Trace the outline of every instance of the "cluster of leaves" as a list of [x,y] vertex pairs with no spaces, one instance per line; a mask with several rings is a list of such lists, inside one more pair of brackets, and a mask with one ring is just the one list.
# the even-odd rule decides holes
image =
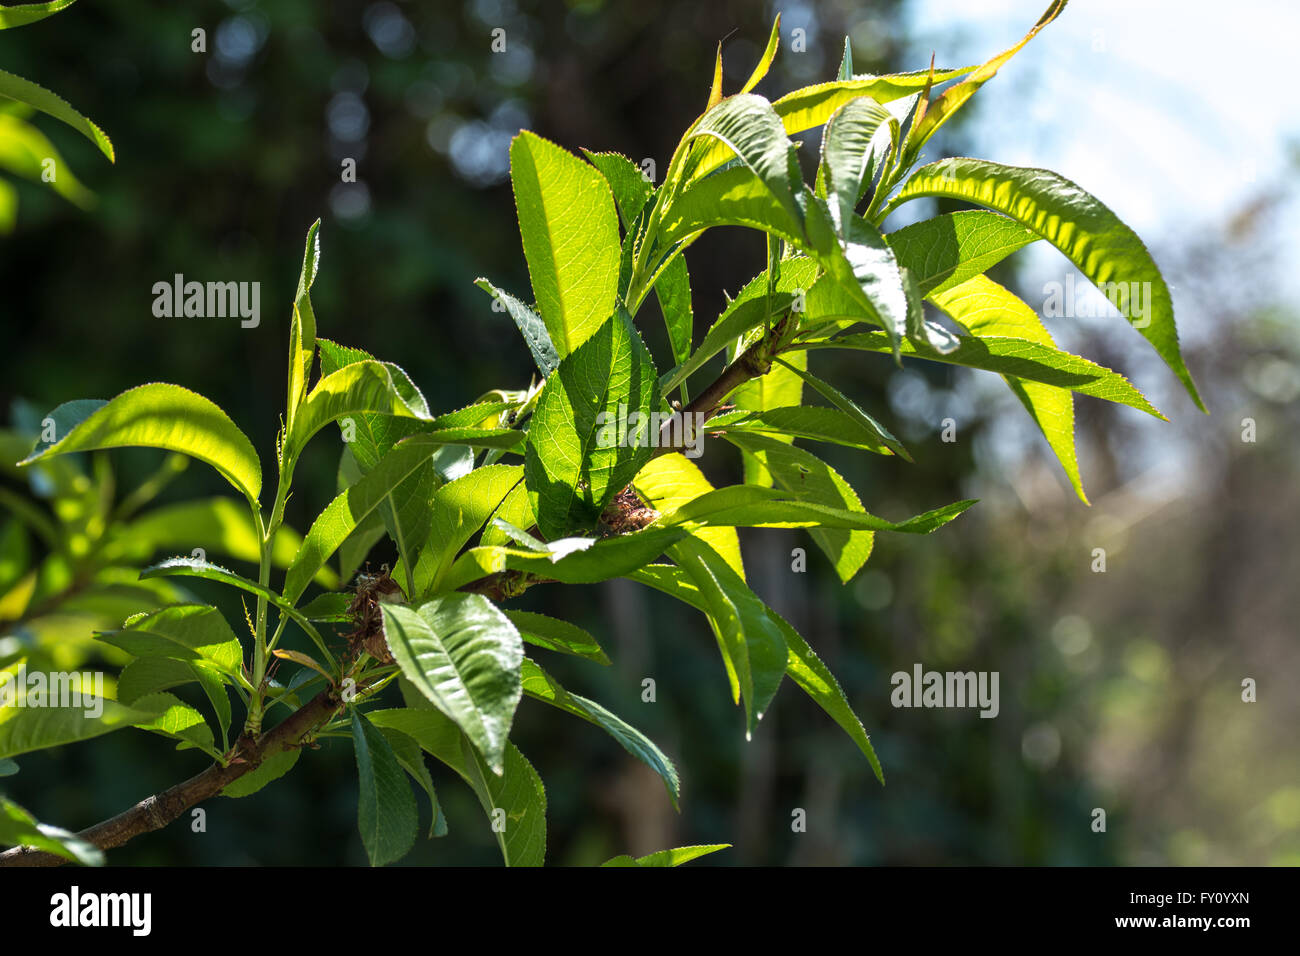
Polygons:
[[[1147,281],[1154,290],[1150,323],[1140,330],[1196,397],[1178,348],[1168,292],[1143,244],[1102,204],[1056,174],[971,159],[949,159],[914,170],[926,141],[1026,42],[1061,12],[1058,0],[1018,45],[977,68],[854,76],[848,43],[838,78],[770,101],[753,93],[777,53],[779,19],[757,69],[737,94],[722,95],[720,55],[706,109],[685,133],[657,187],[620,154],[586,152],[586,161],[527,131],[512,142],[511,169],[532,303],[478,280],[520,329],[540,372],[540,385],[490,392],[464,408],[436,415],[401,367],[317,336],[310,294],[319,259],[317,224],[309,230],[291,324],[286,410],[276,442],[276,489],[263,506],[262,465],[250,441],[213,402],[173,384],[141,385],[108,402],[74,401],[55,408],[25,466],[42,466],[63,455],[131,445],[165,449],[210,463],[245,500],[257,552],[257,580],[195,557],[169,559],[143,571],[143,581],[190,576],[228,584],[255,599],[246,648],[215,607],[191,601],[145,610],[97,638],[133,655],[102,718],[32,709],[0,715],[0,759],[131,725],[171,736],[227,765],[245,758],[257,765],[223,792],[243,797],[293,768],[300,747],[258,752],[266,713],[277,705],[301,712],[306,690],[323,687],[326,717],[297,744],[334,736],[352,739],[360,781],[358,824],[372,863],[400,859],[415,840],[419,816],[408,775],[430,799],[433,835],[447,830],[423,753],[449,767],[477,793],[508,864],[540,864],[545,852],[545,794],[539,775],[509,739],[516,707],[525,694],[598,726],[658,773],[675,804],[680,780],[670,759],[640,732],[596,702],[564,689],[535,658],[536,648],[607,664],[597,638],[566,621],[500,607],[536,583],[589,584],[624,576],[698,608],[715,634],[729,690],[751,734],[787,676],[848,733],[884,782],[870,739],[838,683],[805,639],[748,587],[736,528],[805,528],[845,583],[867,562],[876,532],[931,533],[974,503],[964,500],[897,522],[869,513],[847,480],[798,442],[824,442],[907,459],[906,448],[857,403],[808,369],[807,353],[831,347],[942,362],[1001,373],[1035,418],[1082,496],[1073,447],[1073,391],[1158,413],[1121,375],[1056,349],[1032,309],[982,273],[1028,243],[1045,238],[1094,281]],[[730,301],[696,345],[685,249],[709,227],[757,228],[768,235],[766,267]],[[281,582],[271,581],[294,471],[306,443],[332,422],[342,426],[339,491],[293,548]],[[741,452],[745,482],[716,489],[680,449],[707,435]],[[360,575],[354,588],[303,598],[337,554],[337,578],[350,581],[367,551],[386,534],[400,556],[390,575]],[[881,223],[896,206],[922,195],[964,199],[978,207],[882,234]],[[662,373],[634,324],[651,290],[662,306],[673,356]],[[804,183],[791,135],[824,126],[815,183]],[[166,691],[192,681],[208,692],[223,740],[219,746],[204,716]],[[661,434],[609,442],[608,421],[670,421]],[[229,689],[247,709],[243,735],[229,747]],[[269,681],[275,660],[299,666],[284,686]],[[685,850],[622,864],[680,862],[698,851]],[[720,355],[724,366],[690,396],[702,372]],[[926,318],[924,300],[951,318],[952,327]],[[306,636],[309,652],[287,647],[292,632]]]
[[[52,143],[29,119],[37,111],[58,119],[88,138],[111,162],[115,159],[113,145],[103,130],[57,95],[31,81],[0,69],[0,167],[13,175],[39,182],[48,182],[57,193],[84,209],[93,204],[93,194],[77,180]],[[77,0],[48,0],[50,2],[0,6],[0,31],[34,23],[70,7]],[[18,202],[17,192],[12,184],[0,178],[0,233],[11,232],[15,222]]]

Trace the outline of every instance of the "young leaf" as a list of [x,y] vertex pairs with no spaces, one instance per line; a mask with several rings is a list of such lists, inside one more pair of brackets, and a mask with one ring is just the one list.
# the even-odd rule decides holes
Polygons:
[[1019,43],[978,67],[960,83],[954,85],[935,101],[927,106],[923,116],[910,132],[900,165],[901,169],[909,168],[915,161],[921,149],[931,136],[986,82],[1008,61],[1046,26],[1055,19],[1066,6],[1067,0],[1054,0],[1034,26]]
[[657,374],[649,353],[623,310],[565,359],[543,388],[531,423],[525,457],[525,478],[540,531],[548,538],[560,537],[573,530],[593,527],[611,497],[623,489],[652,454],[648,442],[621,441],[620,426],[634,412],[644,427],[649,425],[649,413],[661,407]]
[[[925,89],[930,80],[929,69],[909,72],[876,76],[865,75],[805,87],[785,95],[772,103],[773,109],[781,119],[787,135],[791,135],[825,124],[832,114],[847,102],[867,95],[878,103],[883,104],[917,93]],[[940,70],[933,73],[933,82],[940,83],[969,73],[973,67],[952,70]]]
[[155,383],[132,388],[108,402],[85,400],[65,403],[48,414],[54,425],[54,441],[39,441],[32,453],[19,464],[24,465],[66,453],[129,446],[161,448],[189,455],[211,465],[251,502],[256,500],[261,488],[261,464],[251,443],[220,408],[204,397],[179,386]]
[[581,718],[605,730],[631,755],[644,763],[659,775],[675,807],[679,809],[680,783],[677,772],[671,761],[649,738],[598,703],[567,691],[548,673],[531,659],[524,658],[522,666],[522,684],[524,693]]
[[310,291],[318,269],[320,252],[319,245],[319,230],[320,222],[318,218],[307,231],[303,261],[294,302],[289,353],[287,420],[291,429],[299,406],[305,396],[316,346],[316,322],[310,299]]
[[358,826],[371,866],[383,866],[404,856],[412,848],[418,826],[418,816],[414,798],[405,774],[384,734],[356,709],[352,708],[352,735],[359,779]]
[[502,771],[507,734],[521,693],[520,665],[523,655],[519,632],[506,616],[482,595],[456,593],[443,595],[417,609],[398,605],[382,604],[386,641],[403,674],[442,712],[457,723],[496,774]]
[[1006,166],[981,160],[953,158],[924,166],[913,174],[887,210],[919,196],[937,196],[965,200],[1004,213],[1052,243],[1111,300],[1173,370],[1199,408],[1206,411],[1179,349],[1171,296],[1155,262],[1140,239],[1103,204],[1069,180],[1047,170]]
[[617,215],[609,188],[599,171],[566,151],[531,132],[523,131],[512,141],[510,152],[511,175],[525,254],[540,314],[561,359],[587,340],[614,313],[620,250]]

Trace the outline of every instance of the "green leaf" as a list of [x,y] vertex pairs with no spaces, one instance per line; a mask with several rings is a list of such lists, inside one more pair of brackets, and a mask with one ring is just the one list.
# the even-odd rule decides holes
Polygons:
[[704,175],[721,164],[708,158],[722,149],[723,162],[735,156],[753,173],[785,212],[790,222],[800,223],[802,216],[795,198],[803,184],[794,145],[788,138],[779,118],[766,98],[752,93],[742,93],[727,98],[706,112],[685,138],[686,143],[704,137],[717,141],[717,145],[698,154],[703,159],[693,168],[687,168],[684,173],[687,183]]
[[[900,267],[893,252],[875,227],[856,216],[850,217],[843,225],[845,236],[838,235],[826,201],[809,194],[806,219],[809,244],[827,273],[827,278],[818,282],[809,293],[810,299],[823,282],[833,281],[858,307],[867,319],[885,330],[897,351],[903,340],[918,331],[923,315],[919,294],[909,294],[909,274]],[[817,316],[810,301],[808,307],[811,315]]]
[[660,518],[659,525],[689,524],[710,527],[723,526],[746,527],[810,527],[843,528],[929,534],[955,518],[976,503],[976,499],[968,499],[938,508],[899,522],[892,522],[858,509],[849,509],[806,500],[796,492],[771,490],[750,485],[733,485],[702,495]]
[[368,413],[414,418],[425,422],[432,419],[422,395],[407,388],[409,380],[400,368],[392,364],[374,361],[360,361],[343,367],[320,379],[303,402],[295,418],[288,442],[289,448],[299,452],[315,433],[330,422],[348,416],[358,416]]
[[393,728],[414,738],[423,749],[457,772],[474,789],[489,821],[502,820],[505,828],[493,830],[507,866],[541,866],[544,860],[546,841],[546,798],[542,782],[533,768],[512,743],[506,746],[503,773],[498,775],[483,767],[480,759],[456,725],[436,710],[404,708],[370,712],[368,716],[376,726]]
[[857,419],[836,408],[817,406],[774,407],[763,411],[753,411],[743,408],[710,418],[705,427],[708,433],[733,432],[752,432],[766,435],[808,439],[862,449],[885,455],[892,455],[893,451],[884,444],[875,430],[863,427]]
[[632,442],[636,448],[621,442],[622,416],[636,412],[642,425],[649,425],[649,413],[660,408],[659,386],[652,358],[623,310],[567,357],[544,385],[532,420],[525,457],[525,477],[540,531],[549,538],[562,536],[571,530],[592,528],[612,496],[623,489],[652,454],[649,442]]
[[[755,409],[761,411],[771,408],[789,406],[800,406],[803,402],[803,380],[788,367],[773,365],[765,374],[749,380],[731,393],[729,400],[738,407]],[[751,455],[741,453],[745,483],[771,487],[773,478]],[[806,365],[806,355],[792,355],[795,364]],[[793,442],[790,438],[776,436],[780,441]]]
[[[793,627],[769,607],[766,612],[781,633],[789,652],[786,672],[818,705],[842,727],[868,759],[879,780],[884,783],[883,774],[873,748],[861,722],[853,711],[836,679]],[[707,614],[708,606],[697,586],[684,569],[671,565],[649,565],[629,574],[629,578],[667,594]]]
[[97,710],[102,704],[102,712],[97,716],[86,716],[87,706],[57,707],[27,705],[23,706],[11,705],[0,708],[0,759],[12,757],[28,752],[46,749],[96,737],[132,725],[138,721],[149,719],[149,714],[126,707],[114,701],[101,699],[90,709]]
[[671,761],[649,738],[598,703],[565,690],[550,674],[532,660],[524,658],[522,665],[522,684],[524,693],[583,719],[605,730],[631,755],[644,763],[659,775],[675,807],[679,809],[680,783],[677,772]]
[[398,762],[411,778],[425,791],[430,803],[431,817],[429,838],[444,836],[448,833],[447,823],[436,794],[431,776],[424,761],[423,750],[413,738],[406,734],[391,728],[381,728]]
[[208,662],[220,672],[234,677],[239,674],[242,660],[242,649],[234,633],[216,607],[197,604],[177,604],[134,618],[122,629],[96,633],[96,639],[121,648],[137,657],[161,657],[179,660]]
[[199,578],[219,582],[261,597],[290,617],[328,654],[323,640],[307,618],[294,608],[292,602],[283,598],[274,590],[221,567],[198,558],[172,558],[151,566],[140,573],[141,579],[178,576]]
[[537,366],[543,377],[549,376],[559,364],[559,353],[543,320],[523,302],[500,289],[485,278],[480,278],[474,283],[499,302],[512,319],[523,336]]
[[414,842],[418,825],[418,816],[415,801],[405,774],[384,734],[353,707],[352,712],[352,734],[359,778],[358,826],[371,866],[382,866],[401,858],[410,850]]
[[767,74],[773,61],[779,45],[781,16],[779,11],[775,17],[768,41],[763,53],[748,79],[742,87],[740,93],[747,93],[756,87]]
[[677,255],[666,265],[655,284],[655,289],[664,319],[674,363],[681,364],[687,360],[691,352],[693,329],[693,312],[689,274],[685,258]]
[[878,759],[862,724],[849,703],[838,681],[798,632],[774,611],[768,608],[768,614],[780,630],[789,652],[787,673],[836,723],[840,725],[868,759],[880,783],[884,785],[884,775]]
[[49,0],[49,2],[37,3],[27,3],[19,5],[0,5],[0,30],[8,29],[27,25],[43,19],[61,11],[72,5],[76,0]]
[[506,545],[512,538],[495,522],[498,518],[515,527],[530,528],[537,523],[533,512],[526,485],[521,482],[514,487],[501,502],[488,521],[480,540],[480,545]]
[[[956,350],[943,354],[907,343],[902,350],[902,355],[1001,373],[1062,388],[1136,408],[1165,421],[1164,416],[1135,388],[1121,375],[1085,359],[1040,343],[1023,339],[998,336],[961,336]],[[805,344],[796,348],[843,348],[884,353],[891,351],[889,342],[882,333],[866,332]]]
[[198,749],[216,758],[221,757],[215,746],[213,733],[203,717],[198,711],[169,693],[156,692],[137,699],[132,708],[149,715],[133,723],[136,727],[178,740],[177,750]]
[[289,353],[288,392],[288,421],[291,431],[299,407],[306,394],[316,346],[316,321],[310,299],[310,291],[318,270],[320,253],[319,236],[320,219],[316,219],[307,232],[303,261],[294,302]]
[[[747,433],[727,433],[723,437],[742,450],[754,454],[773,475],[777,485],[786,490],[798,492],[813,503],[849,511],[864,512],[860,500],[849,484],[832,468],[805,450],[782,443],[764,435]],[[832,562],[841,581],[847,583],[869,558],[873,544],[873,532],[860,530],[813,528],[810,533],[816,543]]]
[[63,99],[41,86],[0,69],[0,98],[6,97],[28,105],[63,122],[93,142],[111,162],[115,161],[113,145],[104,131],[86,117],[75,110]]
[[296,764],[301,754],[301,750],[295,747],[290,749],[277,752],[264,758],[258,767],[227,785],[221,792],[223,796],[234,798],[247,797],[259,791],[272,782],[287,774]]
[[[860,75],[848,80],[839,80],[801,88],[783,96],[773,103],[773,109],[782,120],[785,131],[789,136],[825,124],[835,111],[851,100],[867,96],[882,104],[923,91],[930,81],[930,69],[903,73],[880,75]],[[935,71],[933,81],[939,83],[970,73],[973,67]]]
[[605,867],[624,867],[628,866],[647,867],[675,867],[712,853],[730,848],[731,844],[720,844],[716,845],[701,845],[681,847],[660,851],[637,858],[626,855],[615,857],[601,865]]
[[[636,489],[650,507],[664,515],[670,514],[686,503],[715,489],[697,466],[678,452],[651,459],[636,476],[634,483]],[[743,580],[745,573],[739,538],[735,529],[717,527],[700,529],[695,534],[720,555]]]
[[105,859],[102,850],[71,832],[60,828],[40,823],[23,808],[0,795],[0,846],[29,846],[87,866],[103,866]]
[[252,444],[221,409],[203,396],[175,385],[154,383],[128,390],[107,403],[86,400],[64,403],[49,414],[54,423],[55,442],[40,441],[22,465],[67,453],[128,446],[161,448],[188,455],[210,464],[252,503],[261,491],[261,465]]
[[231,720],[231,709],[223,677],[214,669],[200,662],[158,657],[145,657],[131,661],[123,668],[117,682],[117,698],[123,705],[133,706],[141,697],[192,682],[198,682],[211,702],[222,733],[223,745],[228,739],[228,732]]
[[[976,276],[950,289],[935,292],[932,297],[936,305],[973,335],[1014,337],[1052,347],[1053,340],[1036,313],[1025,303],[1009,291],[984,276]],[[1075,492],[1084,503],[1088,503],[1079,471],[1075,448],[1073,396],[1069,389],[1004,374],[1004,379],[1039,427],[1062,466]]]
[[442,486],[432,495],[431,510],[432,518],[428,540],[423,546],[413,573],[414,595],[423,597],[438,589],[450,568],[458,552],[483,525],[506,496],[523,479],[523,467],[494,464],[478,468],[466,475]]
[[902,445],[887,429],[831,385],[813,374],[778,357],[775,361],[788,368],[811,386],[820,394],[827,399],[840,411],[851,418],[861,429],[872,434],[878,442],[909,462],[913,460]]
[[455,721],[497,774],[502,771],[506,739],[521,694],[520,665],[523,655],[520,633],[505,615],[482,595],[454,593],[438,597],[417,609],[387,604],[382,606],[387,644],[403,673],[438,709]]
[[1200,409],[1206,410],[1180,353],[1170,293],[1155,263],[1139,238],[1104,205],[1072,182],[1050,171],[1001,165],[981,160],[954,158],[924,166],[911,177],[887,210],[918,196],[937,196],[964,200],[1002,212],[1052,243],[1108,297],[1153,347],[1180,380]]
[[[850,101],[836,111],[827,122],[822,139],[820,167],[826,187],[832,221],[841,237],[847,236],[848,224],[855,215],[855,210],[872,153],[872,140],[882,123],[887,123],[892,115],[871,97],[861,97]],[[848,50],[846,38],[846,58]]]
[[557,553],[496,546],[472,548],[459,558],[443,583],[444,588],[451,590],[505,570],[514,570],[565,583],[578,584],[595,583],[624,575],[659,556],[668,547],[688,534],[688,530],[682,527],[658,528],[653,526],[641,531],[602,539],[584,550],[566,549]]
[[593,152],[583,148],[583,154],[603,175],[610,188],[625,229],[630,230],[654,191],[654,187],[646,178],[639,167],[632,160],[621,154],[613,152]]
[[725,666],[734,702],[745,704],[747,739],[752,734],[775,694],[784,675],[788,653],[778,630],[767,616],[764,604],[716,551],[698,539],[688,538],[672,546],[668,553],[691,577],[703,597]]
[[614,313],[620,252],[617,216],[610,191],[600,171],[552,143],[525,130],[513,139],[510,150],[511,174],[522,240],[538,308],[561,359],[578,348]]
[[553,618],[538,613],[515,610],[502,611],[518,629],[523,640],[538,647],[583,658],[608,666],[611,662],[595,638],[588,632],[567,621]]
[[812,288],[818,272],[816,263],[811,259],[799,257],[782,260],[780,273],[771,294],[766,270],[746,284],[734,299],[730,300],[690,359],[665,375],[661,383],[662,393],[668,394],[715,355],[733,345],[736,340],[761,327],[774,315],[791,307],[794,293]]
[[7,758],[5,759],[0,759],[0,777],[16,775],[19,770],[19,765],[15,762]]
[[840,82],[852,79],[853,73],[851,46],[850,36],[845,36],[842,58],[837,74],[837,78]]
[[290,604],[296,603],[313,578],[329,558],[359,525],[385,500],[389,493],[430,457],[428,447],[402,445],[389,451],[372,470],[330,503],[314,521],[305,538],[297,557],[286,573],[283,595]]
[[1007,256],[1039,238],[1035,233],[1009,218],[986,210],[965,210],[931,218],[902,228],[884,236],[902,267],[909,269],[916,280],[921,296],[936,295],[986,271]]
[[657,248],[671,250],[680,242],[683,248],[709,228],[724,226],[741,226],[765,231],[794,244],[803,244],[804,236],[800,218],[793,218],[789,209],[751,169],[740,164],[691,181],[664,209],[655,237]]

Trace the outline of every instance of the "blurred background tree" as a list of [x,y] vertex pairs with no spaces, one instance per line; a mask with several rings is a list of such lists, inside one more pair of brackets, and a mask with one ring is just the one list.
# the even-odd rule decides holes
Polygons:
[[[900,372],[881,357],[824,359],[866,409],[897,424],[917,463],[827,453],[875,512],[891,517],[974,495],[982,505],[929,539],[880,537],[866,571],[844,588],[810,548],[807,574],[790,571],[797,531],[742,535],[752,581],[839,673],[883,760],[889,785],[882,790],[849,741],[808,702],[784,691],[751,742],[720,691],[724,678],[704,620],[626,581],[585,590],[534,588],[520,606],[564,609],[610,648],[611,669],[556,658],[556,676],[634,721],[675,758],[684,777],[683,813],[674,814],[658,781],[608,740],[526,700],[514,736],[548,784],[551,862],[580,864],[692,842],[735,843],[704,863],[925,864],[1300,863],[1297,602],[1297,443],[1300,358],[1295,285],[1279,278],[1294,240],[1294,169],[1253,155],[1242,141],[1228,153],[1251,171],[1249,190],[1223,193],[1197,228],[1157,230],[1153,249],[1174,289],[1189,361],[1215,414],[1206,419],[1168,390],[1116,321],[1055,320],[1061,344],[1130,374],[1174,420],[1168,425],[1086,398],[1077,403],[1080,459],[1093,507],[1077,502],[1027,417],[995,379],[913,362]],[[923,67],[933,46],[943,67],[977,61],[1022,35],[1041,0],[1017,0],[993,17],[957,13],[958,3],[815,0],[797,3],[478,0],[471,2],[200,2],[186,7],[126,0],[80,4],[38,27],[0,34],[4,67],[55,88],[113,136],[115,167],[58,123],[36,121],[97,199],[85,212],[40,183],[18,183],[18,225],[0,241],[0,311],[8,337],[0,395],[43,411],[71,398],[107,398],[140,381],[169,380],[213,396],[270,456],[281,406],[284,345],[302,232],[322,215],[322,266],[313,296],[321,332],[403,364],[437,410],[455,408],[493,387],[525,387],[533,367],[512,325],[472,283],[483,274],[516,294],[529,289],[508,180],[508,141],[523,126],[571,148],[615,150],[665,169],[676,138],[705,105],[716,43],[723,41],[727,92],[747,77],[779,9],[784,47],[759,93],[832,78],[847,33],[859,73]],[[210,802],[205,835],[177,825],[112,853],[114,863],[362,863],[351,747],[329,740],[291,775],[250,799]],[[1072,171],[1054,129],[1078,117],[1025,97],[1084,74],[1062,64],[1123,37],[1140,49],[1162,40],[1114,3],[1070,11],[976,101],[975,122],[997,113],[1006,127],[981,156]],[[200,768],[202,759],[147,735],[121,734],[25,759],[9,793],[49,822],[80,829]],[[929,669],[999,671],[1001,714],[891,708],[889,674],[920,661]],[[762,263],[760,235],[716,229],[690,250],[697,335]],[[188,279],[261,282],[262,323],[154,317],[152,287],[179,272]],[[471,793],[434,770],[453,837],[420,843],[404,863],[495,863],[496,849]],[[1122,77],[1137,102],[1151,95],[1189,163],[1216,138],[1155,71]],[[301,529],[335,490],[335,452],[320,441],[305,455],[288,520]],[[1063,279],[1064,260],[1039,257],[994,273],[1033,305],[1044,280]],[[0,664],[40,650],[41,635],[12,620],[0,632]],[[218,479],[190,468],[161,500],[223,493]],[[122,489],[159,465],[148,453],[114,453]],[[715,484],[738,475],[738,461],[714,446],[703,461]],[[966,124],[952,124],[933,147],[950,155],[970,151]],[[641,325],[656,356],[668,354],[651,304]],[[228,593],[195,581],[193,591],[239,618]],[[1268,60],[1281,28],[1238,55]],[[1133,131],[1113,121],[1101,146],[1113,153]],[[1156,221],[1182,224],[1187,210],[1156,202]],[[1258,704],[1241,703],[1245,677],[1259,681]],[[1093,808],[1107,810],[1107,833],[1092,832]],[[1106,548],[1107,572],[1092,573],[1093,549]],[[939,440],[943,419],[957,423],[957,442]],[[807,833],[791,831],[794,809],[807,811]],[[645,677],[656,680],[656,703],[640,700]],[[1081,102],[1103,113],[1115,105],[1099,94]],[[1164,154],[1162,143],[1145,140],[1134,155]]]

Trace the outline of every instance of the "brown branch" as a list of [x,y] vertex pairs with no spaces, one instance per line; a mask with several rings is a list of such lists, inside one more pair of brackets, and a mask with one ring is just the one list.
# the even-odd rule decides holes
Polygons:
[[[159,794],[150,796],[118,815],[80,832],[78,836],[104,850],[120,846],[140,834],[161,829],[178,818],[185,810],[217,794],[229,784],[257,768],[265,759],[275,754],[301,745],[303,738],[332,718],[341,706],[335,689],[323,691],[275,727],[256,739],[244,737],[237,743],[232,760],[226,767],[216,764]],[[17,847],[0,853],[0,866],[57,866],[68,862],[64,857],[27,847]]]

